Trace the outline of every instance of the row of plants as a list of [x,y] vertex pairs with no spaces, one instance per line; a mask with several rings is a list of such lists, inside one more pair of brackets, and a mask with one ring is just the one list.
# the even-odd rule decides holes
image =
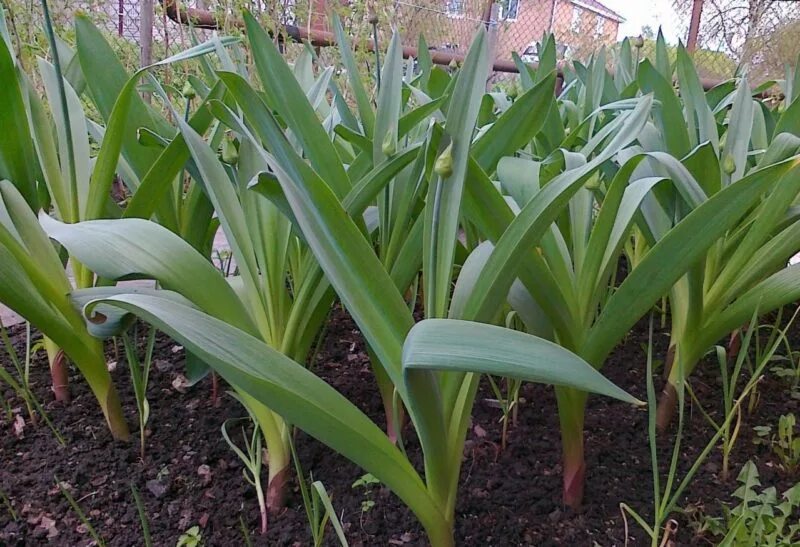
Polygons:
[[[196,380],[213,371],[225,380],[259,428],[240,455],[259,485],[261,434],[269,456],[266,494],[258,494],[265,513],[283,507],[290,472],[293,428],[301,429],[357,464],[394,492],[416,515],[434,546],[452,545],[459,475],[470,416],[482,375],[555,385],[562,441],[565,505],[580,507],[587,472],[584,455],[584,421],[589,393],[643,405],[599,372],[632,327],[659,304],[669,310],[671,331],[662,400],[651,397],[652,428],[667,429],[693,369],[722,338],[757,323],[758,317],[800,298],[800,270],[786,261],[800,249],[798,208],[800,133],[800,87],[788,76],[776,105],[757,99],[744,71],[706,92],[684,47],[672,59],[660,35],[654,61],[639,60],[627,40],[610,60],[604,49],[565,70],[558,96],[555,40],[543,38],[537,68],[518,61],[522,93],[486,92],[489,69],[488,37],[480,28],[461,66],[434,66],[421,39],[418,59],[404,59],[398,33],[384,47],[374,90],[364,84],[342,24],[333,19],[342,65],[325,66],[309,46],[290,64],[253,15],[243,13],[246,39],[216,37],[130,75],[100,32],[85,16],[76,17],[74,48],[57,39],[44,4],[50,59],[38,59],[40,94],[13,54],[11,33],[0,18],[0,125],[7,129],[0,139],[0,300],[44,334],[56,396],[68,400],[67,367],[72,362],[94,392],[114,437],[125,442],[130,434],[103,352],[103,338],[121,336],[125,341],[145,437],[147,372],[152,351],[140,362],[126,334],[138,317],[187,348],[187,375]],[[387,419],[379,425],[306,367],[333,304],[338,299],[363,332]],[[158,80],[160,68],[191,61],[202,69],[179,90]],[[232,252],[227,268],[212,262],[212,241],[222,229]],[[730,422],[741,402],[726,392],[727,417],[716,438],[730,439]],[[404,450],[408,436],[417,437],[424,458],[421,469],[414,466]],[[129,196],[122,204],[110,199],[113,183],[122,182]],[[325,504],[324,488],[316,487],[303,498]],[[149,286],[116,285],[131,278],[153,281]],[[86,116],[85,101],[100,117]]]

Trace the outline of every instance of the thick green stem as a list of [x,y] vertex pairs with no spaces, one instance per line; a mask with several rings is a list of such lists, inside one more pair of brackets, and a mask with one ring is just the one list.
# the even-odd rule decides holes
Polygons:
[[125,441],[129,441],[130,435],[128,427],[117,391],[110,381],[105,388],[105,399],[101,399],[101,404],[108,426],[113,437],[118,440]]
[[584,457],[583,431],[587,393],[569,388],[556,388],[557,399],[562,439],[563,463],[563,498],[564,504],[574,509],[580,508],[583,497],[586,468]]
[[658,401],[656,423],[658,431],[662,433],[667,430],[672,421],[676,411],[678,400],[678,396],[676,387],[679,375],[682,374],[686,377],[690,374],[699,360],[697,353],[691,349],[691,341],[685,336],[683,340],[679,340],[675,347],[674,357],[669,373],[669,378],[663,389]]
[[86,361],[82,359],[74,361],[86,379],[100,404],[112,436],[117,440],[128,441],[130,437],[128,426],[118,393],[108,372],[102,342],[94,338],[88,359],[92,361],[91,367],[86,366]]
[[59,337],[58,342],[63,350],[77,366],[99,403],[114,439],[126,441],[130,438],[129,431],[119,397],[107,368],[102,343],[99,339],[89,336],[85,331],[72,338]]
[[385,413],[386,421],[386,432],[390,440],[394,443],[400,438],[400,431],[396,431],[396,424],[401,428],[405,418],[402,405],[398,405],[396,416],[395,409],[395,401],[394,397],[395,387],[390,378],[376,356],[372,349],[368,347],[367,351],[370,358],[370,363],[381,397]]
[[431,547],[455,547],[454,530],[452,517],[450,520],[445,520],[441,519],[427,524],[423,523],[427,535],[430,542]]
[[274,513],[282,508],[285,501],[285,491],[288,478],[291,453],[288,434],[289,428],[285,421],[278,415],[242,390],[236,389],[238,396],[255,418],[258,425],[264,436],[268,457],[268,480],[266,504],[270,512]]

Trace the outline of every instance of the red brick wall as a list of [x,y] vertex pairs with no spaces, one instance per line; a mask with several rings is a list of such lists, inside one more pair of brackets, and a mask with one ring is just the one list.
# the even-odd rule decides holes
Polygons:
[[578,32],[572,32],[573,9],[574,5],[567,0],[556,0],[554,11],[553,0],[520,0],[519,13],[516,21],[504,21],[499,23],[496,57],[500,59],[510,59],[512,51],[522,53],[530,43],[539,41],[543,33],[549,30],[552,16],[552,30],[556,37],[556,42],[568,44],[576,54],[596,49],[600,42],[610,45],[616,43],[619,23],[605,17],[601,36],[596,34],[596,23],[598,14],[582,7]]

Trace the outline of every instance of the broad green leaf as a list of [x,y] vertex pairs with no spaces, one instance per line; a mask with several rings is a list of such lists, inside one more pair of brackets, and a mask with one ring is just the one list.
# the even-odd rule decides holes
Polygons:
[[747,79],[743,77],[740,81],[729,116],[724,147],[721,152],[722,165],[729,161],[734,161],[735,169],[730,175],[725,175],[726,183],[729,184],[741,179],[747,167],[747,157],[750,145],[754,114],[754,104]]
[[333,20],[334,31],[342,58],[342,62],[346,71],[350,88],[355,98],[359,113],[359,118],[366,136],[370,138],[373,134],[375,119],[373,108],[363,84],[360,72],[353,56],[352,49],[349,40],[342,27],[341,21],[338,15],[334,13]]
[[203,256],[177,235],[155,223],[139,219],[96,220],[72,224],[63,224],[42,213],[39,220],[48,235],[60,243],[83,264],[102,277],[110,279],[141,277],[156,279],[165,287],[179,292],[206,312],[250,332],[255,332],[248,314],[233,290],[219,271]]
[[[87,77],[87,85],[93,101],[104,120],[109,120],[115,104],[130,77],[101,33],[92,23],[87,15],[77,15],[75,21],[77,51],[84,74],[95,75],[102,74],[102,77]],[[137,95],[132,97],[123,139],[122,153],[126,160],[141,179],[157,158],[159,151],[142,146],[136,138],[137,129],[144,127],[163,136],[174,133],[167,122],[148,107],[141,97]]]
[[[426,490],[425,485],[409,462],[372,421],[344,397],[317,376],[256,338],[196,309],[157,296],[129,294],[111,297],[94,302],[120,307],[140,317],[173,338],[213,368],[230,384],[238,386],[250,396],[273,409],[286,419],[374,475],[398,495],[417,515],[425,526],[442,518]],[[91,314],[91,303],[87,308],[87,314]]]
[[592,329],[586,344],[586,350],[582,353],[591,364],[602,363],[617,341],[660,298],[672,287],[707,250],[718,239],[740,218],[775,180],[790,170],[794,164],[794,160],[787,161],[756,171],[712,196],[689,214],[660,240],[648,253],[612,296]]
[[445,125],[445,140],[439,154],[450,155],[450,171],[435,175],[428,189],[428,197],[425,213],[425,223],[423,257],[425,308],[427,317],[445,317],[448,305],[455,248],[464,183],[472,138],[488,73],[488,51],[485,32],[481,27],[474,39],[458,77],[451,97]]
[[608,396],[635,404],[643,404],[608,380],[590,365],[573,353],[556,344],[535,336],[509,329],[480,323],[450,319],[427,319],[416,324],[407,337],[403,350],[403,367],[407,377],[416,370],[463,371],[507,377],[540,383],[573,388]]
[[395,151],[398,145],[398,123],[402,106],[402,55],[399,32],[394,31],[385,58],[382,71],[381,86],[378,93],[377,108],[372,144],[373,164],[377,165],[383,161],[387,155],[383,150],[385,146]]
[[652,103],[652,97],[645,97],[633,112],[629,113],[623,129],[601,153],[590,162],[576,169],[566,171],[543,187],[525,206],[496,243],[493,254],[472,297],[467,305],[465,316],[470,319],[488,321],[493,316],[518,274],[523,256],[531,257],[536,254],[533,248],[544,232],[558,216],[574,194],[603,163],[636,138],[647,119]]
[[533,139],[539,131],[543,124],[553,101],[553,92],[556,76],[554,71],[539,79],[539,83],[534,87],[516,99],[511,107],[503,113],[491,127],[477,139],[471,151],[471,155],[487,173],[493,173],[498,163],[503,156],[510,156]]
[[335,149],[314,110],[292,72],[270,37],[250,13],[246,12],[244,16],[245,24],[259,78],[265,90],[268,104],[278,112],[300,142],[306,155],[317,172],[341,200],[350,188],[350,180],[340,161]]
[[664,78],[662,74],[652,65],[648,59],[644,59],[639,65],[638,80],[642,93],[653,93],[660,104],[654,109],[654,116],[663,135],[666,146],[666,150],[680,159],[689,152],[689,137],[685,125],[679,122],[682,117],[682,110],[681,103],[673,88],[671,81]]
[[691,58],[681,43],[677,49],[677,73],[685,111],[685,118],[689,128],[690,143],[693,147],[710,141],[715,151],[719,149],[719,137],[716,122],[705,98],[704,91]]
[[36,208],[38,204],[35,174],[35,158],[23,96],[21,73],[17,69],[13,56],[6,40],[0,40],[0,80],[3,84],[0,88],[0,125],[3,129],[0,133],[0,179],[8,179],[17,187],[31,208]]

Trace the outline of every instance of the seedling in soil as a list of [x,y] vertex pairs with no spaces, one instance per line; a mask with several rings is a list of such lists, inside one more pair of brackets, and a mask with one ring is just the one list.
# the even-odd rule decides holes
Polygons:
[[501,440],[501,450],[505,451],[507,444],[508,427],[510,422],[516,422],[516,412],[519,400],[519,393],[522,383],[521,381],[509,378],[505,379],[506,394],[504,394],[502,388],[492,376],[487,376],[491,388],[496,398],[490,402],[497,404],[500,408],[502,412],[502,416],[499,421],[502,425]]
[[[265,498],[261,482],[261,473],[263,458],[261,432],[259,428],[254,426],[249,441],[244,426],[241,430],[245,448],[243,451],[230,437],[227,430],[228,424],[243,419],[230,419],[225,421],[221,427],[223,437],[245,466],[243,473],[245,480],[253,486],[256,490],[261,518],[261,534],[265,534],[267,530],[267,511]],[[251,413],[249,419],[253,425],[257,423]]]
[[753,428],[757,436],[754,440],[754,444],[762,444],[770,447],[780,461],[780,465],[784,472],[790,475],[794,475],[800,468],[800,437],[796,436],[795,432],[796,420],[794,414],[790,414],[780,416],[776,435],[773,432],[772,426],[757,426]]
[[655,388],[653,381],[652,339],[653,335],[653,319],[651,315],[650,322],[650,334],[647,355],[648,434],[650,447],[653,484],[653,518],[652,525],[648,524],[641,515],[626,503],[621,503],[620,508],[625,526],[626,546],[628,537],[628,525],[626,515],[630,515],[651,539],[651,546],[667,545],[672,541],[677,530],[677,523],[668,517],[678,508],[677,504],[685,490],[711,451],[729,429],[733,420],[739,413],[742,403],[762,377],[752,377],[745,385],[721,424],[716,429],[716,433],[697,457],[676,488],[675,485],[678,480],[678,465],[680,458],[684,423],[685,377],[679,374],[676,380],[678,413],[678,425],[672,455],[666,477],[666,481],[662,483],[662,473],[659,467],[657,444],[657,413]]
[[363,488],[365,497],[362,501],[361,506],[362,510],[362,514],[370,511],[374,507],[375,503],[371,498],[373,485],[380,484],[380,481],[370,473],[366,473],[352,484],[353,489]]
[[[516,426],[520,390],[522,385],[522,381],[512,378],[506,378],[504,383],[506,390],[505,395],[499,384],[491,375],[486,375],[496,399],[492,402],[499,406],[503,414],[499,421],[502,425],[501,440],[501,450],[505,451],[507,444],[507,439],[509,423],[511,422]],[[512,311],[507,315],[505,320],[506,328],[524,331],[524,326],[518,318],[516,312]]]
[[148,422],[150,413],[150,407],[147,397],[147,389],[152,362],[156,331],[156,328],[150,328],[146,343],[144,361],[139,359],[136,343],[139,338],[138,326],[134,326],[132,338],[127,333],[123,333],[122,338],[135,396],[139,420],[140,440],[140,457],[144,461],[145,453],[145,442],[146,426]]
[[100,547],[104,547],[105,543],[91,523],[85,513],[80,507],[69,491],[59,479],[54,475],[54,479],[60,491],[71,507],[78,518],[84,526],[89,534]]
[[145,508],[140,495],[134,484],[131,482],[131,489],[142,529],[142,538],[146,547],[152,547],[152,540]]
[[[762,347],[758,334],[760,327],[747,330],[742,343],[741,351],[738,351],[733,369],[729,372],[727,353],[723,346],[716,346],[716,353],[721,373],[724,417],[730,415],[734,410],[736,389],[742,375],[744,361],[748,361],[751,379],[760,377],[781,344],[786,338],[786,333],[796,318],[800,307],[783,330],[773,330],[767,342],[767,346]],[[705,417],[716,431],[722,431],[721,446],[723,457],[722,462],[721,479],[726,482],[729,477],[729,467],[730,455],[737,440],[741,425],[742,411],[739,407],[735,412],[735,423],[728,422],[727,426],[720,426],[703,408],[701,404],[687,383],[687,390]],[[751,344],[754,336],[756,340],[755,360],[751,362],[748,357]],[[759,313],[756,309],[749,324],[754,326]],[[749,402],[753,402],[753,394],[757,389],[756,385],[750,392]]]
[[179,538],[176,544],[176,547],[199,547],[203,545],[201,532],[199,526],[193,526],[186,530]]
[[333,507],[331,499],[321,481],[313,481],[313,476],[309,475],[307,480],[305,476],[293,442],[290,436],[290,448],[296,471],[301,494],[315,547],[320,547],[323,543],[326,525],[330,521],[336,533],[340,543],[344,547],[348,546],[341,523]]
[[18,516],[9,498],[4,491],[0,490],[0,502],[6,509],[13,522],[18,520]]
[[253,545],[248,529],[242,516],[240,515],[239,519],[240,529],[242,533],[245,547],[252,547]]
[[[31,333],[30,324],[27,325],[24,365],[11,342],[6,329],[0,320],[0,338],[13,365],[18,379],[0,365],[0,383],[5,383],[25,402],[28,414],[33,425],[37,425],[37,412],[51,430],[59,443],[64,446],[65,442],[62,436],[51,421],[33,392],[31,388],[29,374],[32,357],[41,343],[31,344]],[[9,420],[13,419],[13,412],[7,400],[3,402]]]

